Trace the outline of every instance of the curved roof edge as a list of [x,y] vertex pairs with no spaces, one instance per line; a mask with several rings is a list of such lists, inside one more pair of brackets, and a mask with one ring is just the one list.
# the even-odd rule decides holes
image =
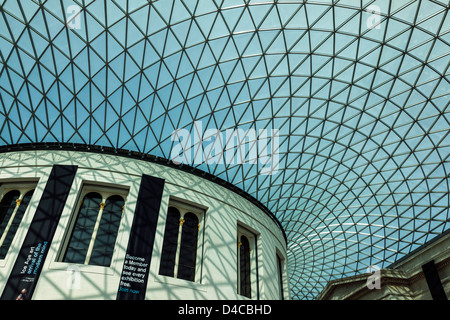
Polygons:
[[224,180],[211,174],[188,165],[182,164],[176,164],[169,160],[164,158],[125,149],[117,149],[110,147],[101,146],[70,143],[31,143],[0,146],[0,153],[36,150],[64,150],[81,152],[100,153],[111,155],[119,156],[156,163],[162,165],[181,170],[187,173],[190,173],[220,185],[237,194],[255,205],[272,219],[282,232],[286,245],[287,243],[287,237],[285,231],[280,222],[272,212],[263,204],[258,200],[243,190]]

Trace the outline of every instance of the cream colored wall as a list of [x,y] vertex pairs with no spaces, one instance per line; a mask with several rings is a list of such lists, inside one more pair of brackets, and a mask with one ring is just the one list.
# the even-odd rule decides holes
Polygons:
[[[36,191],[6,259],[0,262],[0,291],[8,277],[47,180],[53,164],[77,165],[79,167],[65,206],[34,294],[35,299],[115,299],[117,292],[140,182],[141,175],[145,174],[165,179],[165,184],[150,268],[146,298],[151,299],[247,299],[237,294],[236,266],[237,262],[236,241],[236,232],[238,221],[258,233],[258,259],[259,291],[261,299],[279,299],[276,249],[283,254],[286,263],[286,246],[282,233],[276,224],[263,212],[253,204],[233,192],[210,181],[175,169],[149,162],[102,154],[67,151],[25,151],[0,154],[0,181],[39,179]],[[84,182],[93,182],[113,186],[117,185],[128,187],[129,191],[113,257],[111,267],[76,265],[60,262],[57,258],[69,220],[77,203],[80,189]],[[204,235],[202,278],[192,282],[158,275],[161,250],[167,209],[170,197],[192,202],[206,210],[200,234],[199,243]],[[289,298],[288,282],[284,263],[284,297]]]
[[438,274],[447,297],[450,298],[450,233],[448,233],[432,242],[425,245],[417,251],[407,256],[389,268],[380,270],[380,288],[369,289],[367,286],[367,280],[373,274],[361,274],[356,276],[330,281],[320,295],[318,299],[342,300],[346,299],[353,300],[359,299],[364,300],[431,300],[432,298],[425,276],[422,269],[422,265],[434,260]]

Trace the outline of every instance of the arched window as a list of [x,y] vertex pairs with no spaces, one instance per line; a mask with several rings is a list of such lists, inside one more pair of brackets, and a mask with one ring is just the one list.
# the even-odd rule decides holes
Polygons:
[[[14,199],[10,204],[11,205],[7,211],[12,213],[11,215],[7,214],[3,219],[0,226],[0,259],[4,259],[8,250],[11,245],[26,210],[34,192],[34,190],[30,190],[24,195],[22,199],[18,198]],[[16,196],[18,191],[13,191]],[[14,204],[14,208],[12,207]],[[14,209],[16,210],[14,213]]]
[[176,206],[169,206],[165,229],[163,245],[161,253],[161,261],[159,274],[190,281],[195,281],[196,277],[197,259],[197,251],[199,250],[198,241],[198,237],[200,225],[201,210],[199,208],[196,213],[194,207],[183,203],[176,202]]
[[70,237],[66,237],[61,254],[60,259],[65,262],[109,267],[111,264],[123,211],[125,206],[126,191],[119,188],[115,188],[93,185],[86,185],[83,189],[84,196],[81,202],[74,222],[68,230]]
[[195,277],[195,272],[197,249],[198,231],[198,227],[199,221],[197,216],[193,213],[189,212],[184,215],[184,221],[182,225],[182,232],[180,248],[180,252],[177,277],[185,280],[194,281]]
[[97,265],[106,266],[110,265],[118,232],[124,204],[124,200],[120,195],[115,195],[110,197],[106,200],[97,232],[90,260],[90,264]]
[[161,275],[169,276],[173,277],[178,243],[178,237],[180,218],[180,214],[179,210],[174,207],[169,207],[167,216],[165,229],[163,246],[161,256],[161,261],[159,273]]
[[277,253],[276,255],[277,261],[277,268],[279,280],[279,291],[280,299],[283,300],[284,300],[284,296],[283,281],[283,267],[284,261],[282,257]]
[[[17,204],[16,200],[20,198],[20,192],[16,189],[5,194],[1,200],[0,205],[0,242],[4,242],[4,240],[8,233],[8,226],[12,216],[15,211]],[[0,259],[4,259],[9,248],[10,247],[2,243],[0,249]]]
[[248,298],[256,297],[256,299],[259,299],[259,284],[258,261],[258,234],[254,231],[245,226],[238,224],[237,227],[237,293]]
[[17,190],[13,190],[5,194],[0,203],[0,234],[3,234],[6,229],[8,223],[16,207],[16,201],[20,196],[20,192]]
[[89,264],[89,259],[86,259],[87,255],[98,216],[100,208],[100,204],[102,203],[102,198],[100,194],[95,192],[90,192],[84,196],[78,213],[76,222],[71,235],[63,262],[67,262],[83,264]]
[[239,293],[244,296],[251,298],[251,271],[250,248],[250,243],[248,239],[245,235],[240,236],[239,249]]

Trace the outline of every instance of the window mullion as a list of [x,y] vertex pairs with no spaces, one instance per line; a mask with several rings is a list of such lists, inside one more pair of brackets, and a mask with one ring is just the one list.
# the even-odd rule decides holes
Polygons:
[[180,218],[179,222],[179,226],[177,242],[177,246],[175,258],[174,273],[174,278],[177,278],[178,276],[179,259],[181,248],[181,247],[182,227],[185,220],[184,219],[184,212],[183,214]]
[[85,262],[83,263],[88,264],[89,264],[95,241],[98,231],[104,208],[105,208],[105,201],[103,198],[103,201],[100,205],[99,213],[98,213],[96,222],[94,228],[89,245],[86,255]]

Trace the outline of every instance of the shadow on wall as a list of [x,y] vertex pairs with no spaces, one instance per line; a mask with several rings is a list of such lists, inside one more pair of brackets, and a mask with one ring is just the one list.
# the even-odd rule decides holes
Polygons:
[[[152,258],[149,271],[146,298],[153,299],[239,299],[243,297],[237,294],[237,239],[236,220],[242,220],[254,226],[260,226],[270,233],[271,218],[262,213],[263,217],[261,223],[255,221],[251,214],[255,207],[231,192],[209,181],[173,169],[138,161],[106,155],[68,152],[41,152],[26,151],[12,154],[0,154],[1,182],[19,178],[23,181],[38,180],[35,191],[12,243],[5,260],[0,260],[0,283],[4,286],[25,239],[26,231],[34,216],[47,186],[47,181],[53,165],[78,165],[78,170],[73,183],[68,189],[67,199],[62,208],[61,218],[56,221],[55,233],[48,241],[49,245],[46,259],[39,262],[43,268],[36,285],[34,299],[115,299],[116,297],[129,238],[140,181],[142,174],[158,176],[166,179],[166,183],[158,219]],[[124,207],[111,264],[107,267],[62,262],[62,248],[71,235],[69,226],[73,225],[82,187],[86,180],[104,187],[120,185],[127,187],[129,191]],[[193,282],[159,275],[159,267],[168,207],[171,195],[208,207],[203,218],[198,240],[203,242],[202,251],[197,258],[197,263],[201,263],[200,273]],[[270,265],[268,270],[276,270],[276,259],[274,255],[274,266]],[[35,231],[37,235],[45,233],[44,229]],[[278,242],[277,247],[282,248],[282,244]],[[46,224],[42,224],[42,228],[47,228]],[[22,289],[17,287],[18,292]]]

